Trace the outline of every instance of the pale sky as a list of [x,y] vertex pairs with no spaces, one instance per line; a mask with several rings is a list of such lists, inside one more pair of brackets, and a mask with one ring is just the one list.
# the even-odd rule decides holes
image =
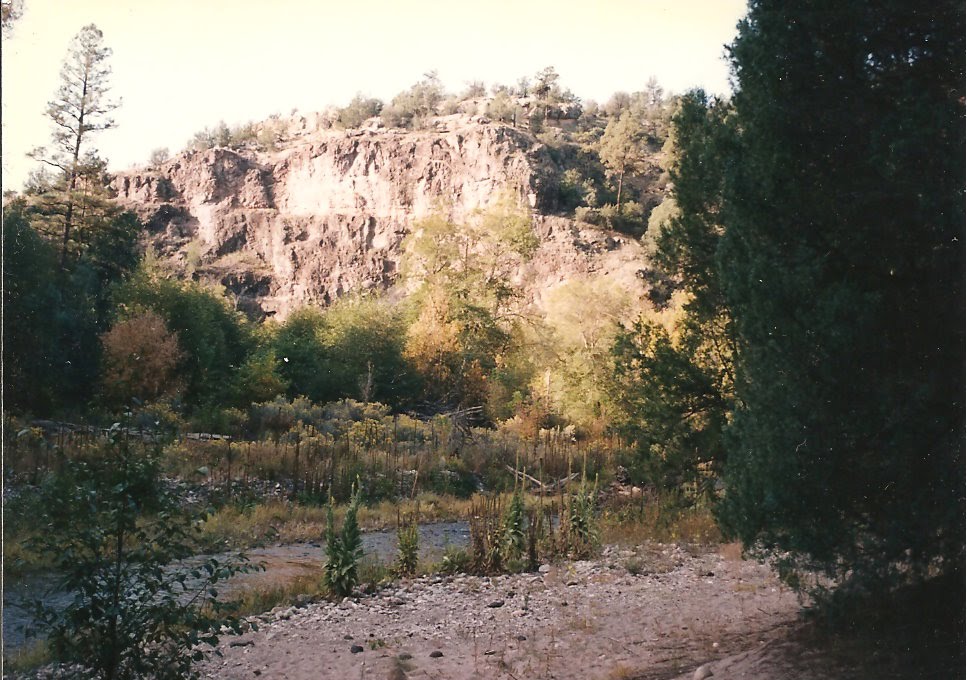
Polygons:
[[719,94],[730,91],[723,47],[733,39],[737,22],[745,14],[745,0],[591,0],[587,2],[536,0],[487,0],[478,3],[443,0],[278,0],[272,2],[244,0],[25,0],[24,14],[2,44],[2,188],[18,189],[35,162],[25,157],[26,151],[49,142],[50,124],[43,112],[58,86],[60,66],[72,37],[85,25],[93,22],[103,31],[105,44],[112,48],[112,93],[123,101],[114,116],[118,127],[94,135],[92,141],[114,171],[145,162],[153,149],[167,147],[173,152],[182,149],[194,132],[223,120],[231,125],[297,109],[305,113],[347,103],[358,91],[387,101],[435,68],[448,91],[460,92],[470,80],[509,84],[553,65],[563,84],[584,100],[605,101],[614,91],[640,91],[653,74],[669,93],[700,87]]

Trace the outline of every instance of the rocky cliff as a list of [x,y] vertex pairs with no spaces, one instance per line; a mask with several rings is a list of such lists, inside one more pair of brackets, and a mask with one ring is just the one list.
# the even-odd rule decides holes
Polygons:
[[375,130],[318,130],[292,138],[282,149],[270,153],[222,148],[185,152],[152,169],[120,172],[111,184],[121,203],[139,214],[148,228],[148,245],[176,270],[224,284],[236,297],[241,308],[254,315],[283,316],[305,303],[327,303],[350,291],[390,288],[397,281],[405,238],[417,220],[435,211],[445,211],[457,222],[477,209],[485,209],[509,193],[531,208],[541,245],[534,259],[516,276],[538,305],[544,292],[565,280],[590,274],[611,276],[638,295],[646,293],[639,273],[645,264],[641,247],[632,239],[553,215],[560,171],[546,148],[528,133],[467,116],[449,116],[425,131]]

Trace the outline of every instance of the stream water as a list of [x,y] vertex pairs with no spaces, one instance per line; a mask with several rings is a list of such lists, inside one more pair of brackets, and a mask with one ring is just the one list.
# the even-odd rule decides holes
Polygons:
[[[254,564],[264,564],[265,570],[239,575],[224,585],[220,592],[227,594],[246,588],[282,585],[298,576],[319,572],[325,561],[324,543],[310,543],[287,544],[253,549],[245,552]],[[25,605],[33,599],[44,598],[52,607],[65,606],[72,600],[72,594],[55,590],[57,583],[56,575],[48,572],[26,576],[15,581],[5,582],[3,593],[2,635],[6,655],[24,645],[26,639],[24,629],[31,621],[30,613]],[[448,547],[461,548],[469,544],[469,529],[466,522],[446,522],[419,525],[420,558],[426,560],[438,559]],[[390,563],[396,558],[397,540],[395,530],[367,532],[363,534],[364,559]]]

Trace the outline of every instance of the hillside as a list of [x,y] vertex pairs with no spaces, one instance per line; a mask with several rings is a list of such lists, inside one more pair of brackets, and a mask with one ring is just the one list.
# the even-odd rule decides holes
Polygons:
[[349,292],[390,289],[399,279],[405,238],[423,217],[441,211],[457,223],[508,195],[532,209],[534,229],[541,243],[536,255],[515,275],[529,300],[539,303],[544,293],[563,281],[588,275],[611,277],[638,299],[647,295],[644,252],[635,239],[561,216],[558,195],[563,168],[549,148],[531,134],[476,116],[459,114],[436,118],[427,130],[408,131],[375,127],[352,130],[321,129],[305,118],[289,121],[286,141],[270,151],[218,147],[203,151],[186,151],[150,169],[137,169],[117,174],[112,185],[120,204],[137,212],[148,227],[147,243],[173,270],[222,284],[236,296],[238,306],[254,316],[284,317],[304,303],[325,304]]

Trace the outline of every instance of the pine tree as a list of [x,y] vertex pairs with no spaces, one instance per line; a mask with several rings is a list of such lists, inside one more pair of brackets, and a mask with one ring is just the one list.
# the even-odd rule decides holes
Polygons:
[[633,173],[641,166],[645,150],[646,134],[640,119],[632,111],[623,111],[620,117],[609,122],[600,141],[599,153],[601,160],[612,174],[618,177],[617,206],[620,212],[623,182],[626,173]]
[[61,84],[52,100],[48,103],[46,114],[53,124],[52,149],[38,148],[31,153],[32,157],[61,171],[66,192],[62,220],[61,266],[65,266],[70,242],[72,229],[75,225],[79,183],[84,176],[90,174],[89,168],[97,162],[97,152],[88,148],[86,155],[81,149],[87,149],[91,134],[114,127],[114,122],[110,114],[119,104],[108,98],[110,67],[107,61],[113,51],[103,44],[103,34],[93,23],[81,29],[73,39],[61,70]]

